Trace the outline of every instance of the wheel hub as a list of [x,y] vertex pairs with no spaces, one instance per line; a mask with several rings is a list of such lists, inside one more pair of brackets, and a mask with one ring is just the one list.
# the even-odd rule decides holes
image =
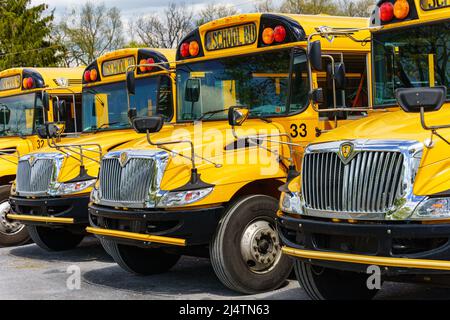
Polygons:
[[0,203],[0,233],[2,233],[8,235],[12,235],[17,233],[21,231],[25,226],[19,222],[18,221],[14,221],[7,219],[7,215],[10,211],[11,207],[8,201],[7,201]]
[[272,224],[264,220],[256,220],[249,224],[244,231],[241,241],[241,253],[244,260],[251,271],[257,273],[265,273],[271,271],[280,259],[281,255],[281,247],[277,232],[275,230]]

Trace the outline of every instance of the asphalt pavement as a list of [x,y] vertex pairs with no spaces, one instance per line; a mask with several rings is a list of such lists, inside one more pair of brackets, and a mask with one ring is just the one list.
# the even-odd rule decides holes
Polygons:
[[[281,289],[271,292],[249,296],[241,295],[225,288],[216,277],[208,259],[199,258],[183,257],[171,271],[159,275],[144,277],[130,274],[120,268],[104,251],[96,239],[88,237],[79,248],[71,251],[55,253],[46,252],[34,244],[11,248],[0,248],[0,299],[148,299],[152,300],[165,299],[188,299],[207,300],[211,299],[224,300],[242,299],[307,300],[308,297],[295,280],[289,280]],[[433,287],[427,285],[394,283],[386,282],[375,299],[397,300],[402,299],[450,299],[450,289]]]

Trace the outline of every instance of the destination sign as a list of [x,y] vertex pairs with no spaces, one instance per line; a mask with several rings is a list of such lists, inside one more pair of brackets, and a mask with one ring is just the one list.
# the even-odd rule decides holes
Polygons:
[[0,91],[10,90],[13,89],[17,89],[21,87],[21,76],[19,75],[14,75],[16,76],[12,76],[3,78],[0,79]]
[[221,29],[207,32],[205,36],[205,46],[208,51],[220,50],[224,49],[231,48],[248,45],[255,43],[257,39],[257,29],[255,23],[250,23],[252,24],[248,24]]
[[120,74],[124,74],[127,72],[127,68],[132,65],[135,65],[135,58],[133,57],[124,57],[126,58],[122,58],[114,60],[104,62],[102,66],[102,72],[103,76],[111,76]]
[[421,0],[421,5],[422,9],[427,10],[434,10],[450,6],[450,0]]

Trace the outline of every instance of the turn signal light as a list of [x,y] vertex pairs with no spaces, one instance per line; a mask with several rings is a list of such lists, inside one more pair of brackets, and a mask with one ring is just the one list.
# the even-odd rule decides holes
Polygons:
[[96,81],[98,77],[98,74],[96,69],[92,69],[90,72],[90,80],[92,81]]
[[30,78],[24,78],[23,81],[23,88],[26,89],[32,89],[34,85],[34,81],[33,78],[29,77]]
[[264,44],[269,45],[273,43],[275,39],[274,36],[274,31],[272,28],[268,27],[263,30],[262,39]]
[[191,41],[189,44],[189,54],[194,57],[198,55],[199,51],[199,45],[197,41]]
[[397,0],[394,5],[393,9],[394,15],[397,19],[404,19],[408,16],[410,9],[410,7],[408,1],[404,0]]
[[388,22],[392,20],[394,16],[394,8],[393,4],[389,2],[384,2],[380,7],[379,12],[380,16],[380,20],[384,22]]

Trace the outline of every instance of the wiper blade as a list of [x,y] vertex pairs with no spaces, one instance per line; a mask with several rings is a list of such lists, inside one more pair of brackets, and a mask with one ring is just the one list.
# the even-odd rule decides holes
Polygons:
[[229,109],[228,107],[227,109],[223,109],[210,111],[204,113],[195,121],[201,121],[206,118],[207,115],[211,116],[208,119],[213,115],[214,115],[221,112],[228,111]]
[[120,127],[128,126],[128,124],[127,123],[119,122],[113,122],[111,123],[107,123],[103,124],[94,131],[94,134],[98,132],[102,129],[106,127],[106,126],[111,127],[109,126],[114,126],[118,125]]

